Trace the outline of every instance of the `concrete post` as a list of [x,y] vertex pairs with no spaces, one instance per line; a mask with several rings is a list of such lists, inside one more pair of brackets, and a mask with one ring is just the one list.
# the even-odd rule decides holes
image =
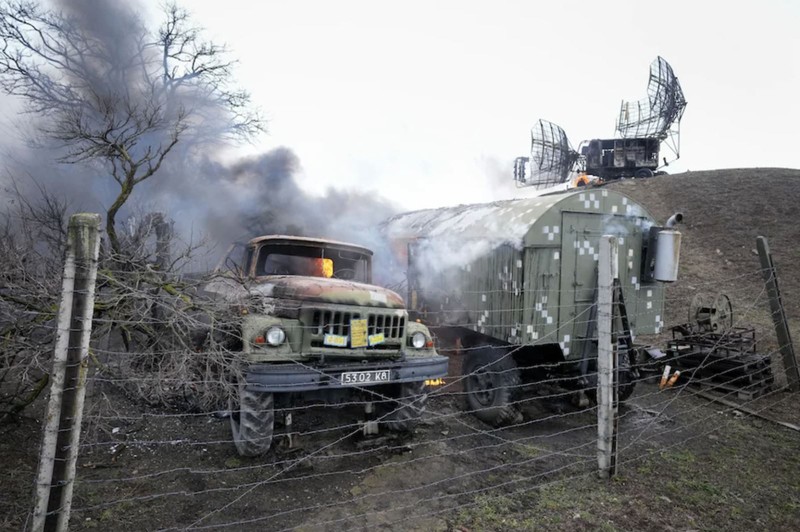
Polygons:
[[616,237],[605,235],[600,238],[598,274],[598,296],[597,319],[598,341],[598,359],[597,363],[598,375],[597,395],[598,401],[598,477],[609,478],[615,474],[615,441],[614,437],[615,417],[615,393],[614,378],[616,363],[616,347],[613,340],[614,302],[614,281],[618,276],[618,243]]
[[33,525],[33,531],[67,531],[76,465],[84,399],[88,354],[94,304],[94,295],[99,247],[100,215],[83,213],[71,216],[68,228],[67,250],[63,277],[61,302],[59,307],[50,394],[43,432],[43,440],[36,485]]

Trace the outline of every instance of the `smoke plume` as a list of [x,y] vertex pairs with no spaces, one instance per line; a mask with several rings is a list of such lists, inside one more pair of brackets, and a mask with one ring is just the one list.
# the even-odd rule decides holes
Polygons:
[[270,234],[329,238],[364,245],[376,253],[376,274],[388,258],[388,250],[378,230],[378,224],[396,212],[396,207],[388,201],[369,191],[357,191],[329,188],[318,195],[308,193],[301,188],[295,178],[300,168],[300,160],[289,148],[280,147],[260,155],[247,157],[230,163],[222,163],[205,158],[168,165],[163,178],[148,185],[146,195],[155,208],[167,210],[180,234],[203,233],[211,241],[224,247],[233,242],[244,242],[256,236]]
[[[395,206],[372,191],[354,191],[331,188],[311,194],[302,189],[295,178],[302,164],[290,148],[283,147],[230,162],[221,162],[223,115],[214,111],[214,101],[204,101],[202,91],[177,93],[180,104],[197,111],[191,134],[185,133],[154,176],[138,185],[117,218],[119,222],[149,212],[160,211],[174,221],[175,234],[185,241],[207,240],[215,250],[205,259],[206,267],[216,261],[231,243],[246,241],[255,236],[274,233],[328,238],[351,242],[372,248],[376,254],[376,274],[380,271],[390,255],[377,231],[378,223],[395,213]],[[111,179],[109,165],[100,159],[64,163],[69,146],[38,135],[35,142],[19,143],[18,139],[0,140],[0,188],[7,191],[16,188],[31,198],[43,190],[68,202],[72,212],[83,211],[105,212],[119,193],[119,185]],[[128,60],[142,44],[143,22],[135,6],[111,1],[70,0],[55,4],[71,20],[95,51],[85,77],[70,80],[76,95],[92,95],[110,100],[128,91],[152,73],[136,71],[139,65],[130,65]],[[11,128],[22,133],[25,123],[46,127],[47,113],[36,112],[26,115]],[[3,95],[0,104],[18,106],[20,101]],[[100,122],[104,117],[85,116],[83,120]],[[64,73],[62,79],[70,79],[70,74]]]

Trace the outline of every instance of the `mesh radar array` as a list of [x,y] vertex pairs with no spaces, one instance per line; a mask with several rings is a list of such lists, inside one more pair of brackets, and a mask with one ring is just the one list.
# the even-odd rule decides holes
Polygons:
[[514,168],[514,178],[519,186],[531,186],[538,189],[548,188],[568,182],[571,174],[578,174],[571,184],[576,185],[586,184],[595,179],[610,180],[626,177],[650,177],[669,164],[665,156],[661,164],[659,155],[662,143],[674,154],[674,159],[679,158],[679,131],[680,121],[687,103],[677,78],[668,62],[660,57],[651,63],[647,98],[637,101],[623,101],[617,123],[618,138],[594,139],[581,142],[578,151],[573,150],[563,129],[547,120],[539,120],[532,129],[531,157],[517,157]]
[[[515,180],[522,186],[532,186],[536,188],[549,188],[566,182],[580,155],[572,148],[563,129],[557,125],[541,118],[531,130],[531,158],[521,157],[515,160]],[[525,173],[525,165],[530,161],[530,176]]]
[[647,99],[631,102],[623,100],[617,124],[617,130],[622,138],[628,139],[648,137],[670,142],[670,146],[677,157],[679,153],[679,131],[680,121],[687,104],[681,86],[670,65],[666,60],[659,56],[650,66],[650,75],[647,89],[648,95]]

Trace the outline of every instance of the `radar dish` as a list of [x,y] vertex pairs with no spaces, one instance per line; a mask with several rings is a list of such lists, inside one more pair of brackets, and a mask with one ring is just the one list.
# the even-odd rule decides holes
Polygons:
[[646,99],[632,102],[626,101],[622,102],[617,128],[622,138],[640,138],[649,137],[664,140],[677,133],[680,121],[687,103],[677,78],[668,62],[659,56],[651,65]]
[[566,182],[578,158],[578,153],[573,150],[563,129],[557,125],[545,120],[540,119],[531,131],[531,144],[530,177],[524,177],[518,180],[523,186],[532,186],[538,189],[547,188]]

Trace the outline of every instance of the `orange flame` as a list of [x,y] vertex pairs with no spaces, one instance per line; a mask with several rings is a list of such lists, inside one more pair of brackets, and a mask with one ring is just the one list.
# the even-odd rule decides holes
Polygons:
[[317,276],[328,278],[333,277],[333,263],[332,259],[326,258],[315,259],[316,266]]

